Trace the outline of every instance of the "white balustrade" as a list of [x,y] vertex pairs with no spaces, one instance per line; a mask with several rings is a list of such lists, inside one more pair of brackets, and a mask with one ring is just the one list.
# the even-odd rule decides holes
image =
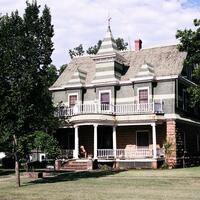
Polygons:
[[115,105],[105,104],[95,104],[97,103],[89,104],[78,104],[73,107],[72,108],[63,106],[58,108],[56,112],[55,111],[55,116],[59,117],[63,117],[76,115],[81,114],[114,114],[118,115],[135,114],[155,113],[162,113],[163,111],[163,104],[162,100],[161,100],[154,102],[150,103],[132,104],[119,104]]
[[97,149],[97,157],[100,158],[108,158],[111,157],[109,158],[113,157],[114,159],[114,150],[112,149]]
[[[153,157],[153,153],[151,149],[144,149],[140,148],[142,149],[116,149],[116,158],[119,159],[127,159],[144,158]],[[114,158],[114,150],[112,149],[99,149],[98,148],[97,153],[98,158]]]

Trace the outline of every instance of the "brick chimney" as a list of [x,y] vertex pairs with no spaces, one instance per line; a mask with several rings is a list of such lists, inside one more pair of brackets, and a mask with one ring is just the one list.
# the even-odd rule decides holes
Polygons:
[[142,40],[138,39],[139,40],[135,40],[135,51],[140,51],[138,50],[142,49]]

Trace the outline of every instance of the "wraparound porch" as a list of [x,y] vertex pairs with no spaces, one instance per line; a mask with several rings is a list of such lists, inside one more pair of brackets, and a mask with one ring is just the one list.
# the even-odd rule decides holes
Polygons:
[[[94,124],[82,124],[76,125],[70,129],[71,133],[71,141],[67,140],[68,146],[64,146],[61,156],[63,158],[70,159],[68,158],[80,159],[80,146],[84,146],[87,153],[87,157],[99,160],[125,160],[148,159],[154,159],[164,158],[164,154],[163,145],[165,138],[165,125],[156,124],[156,122],[152,122],[150,123],[122,124],[117,126],[115,125],[111,125],[92,123]],[[69,130],[66,130],[64,134],[68,135]],[[71,145],[69,149],[69,144]],[[64,141],[64,139],[61,140]]]

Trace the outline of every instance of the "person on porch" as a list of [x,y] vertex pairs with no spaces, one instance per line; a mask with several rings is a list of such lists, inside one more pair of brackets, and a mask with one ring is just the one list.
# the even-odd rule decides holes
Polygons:
[[80,158],[87,158],[87,153],[83,145],[81,145],[80,148]]

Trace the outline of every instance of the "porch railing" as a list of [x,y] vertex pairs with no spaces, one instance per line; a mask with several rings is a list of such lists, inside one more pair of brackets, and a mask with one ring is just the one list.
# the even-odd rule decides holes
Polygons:
[[75,157],[74,156],[74,150],[72,149],[62,149],[61,151],[60,158],[64,158],[67,159]]
[[[153,156],[153,150],[151,149],[141,148],[143,149],[116,149],[116,153],[113,149],[97,149],[97,157],[100,159],[114,159],[116,154],[116,158],[119,159],[128,159],[145,158],[152,158]],[[61,152],[60,158],[64,158],[66,159],[73,158],[74,156],[74,150],[72,149],[62,149]],[[160,158],[160,157],[164,157],[165,153],[163,148],[158,148],[157,151],[157,157]]]
[[153,153],[151,149],[137,149],[133,150],[125,149],[117,149],[116,157],[118,158],[122,158],[123,160],[123,158],[127,159],[138,158],[143,158],[152,157],[153,155]]
[[114,150],[112,149],[98,149],[97,152],[97,157],[100,158],[109,158],[113,157],[114,159]]
[[137,114],[156,113],[163,113],[163,104],[162,100],[158,100],[160,101],[155,101],[151,103],[131,104],[119,104],[115,105],[105,104],[94,104],[96,103],[90,104],[78,104],[73,107],[74,108],[63,106],[59,106],[55,112],[55,116],[60,117],[64,117],[82,114],[113,114],[118,115],[133,114]]
[[98,149],[97,152],[97,157],[100,158],[114,158],[114,157],[116,154],[116,158],[121,159],[129,159],[140,158],[144,158],[153,157],[153,153],[151,149],[136,149],[132,150],[126,149],[118,149],[117,148],[116,153],[114,156],[114,150],[112,149]]

